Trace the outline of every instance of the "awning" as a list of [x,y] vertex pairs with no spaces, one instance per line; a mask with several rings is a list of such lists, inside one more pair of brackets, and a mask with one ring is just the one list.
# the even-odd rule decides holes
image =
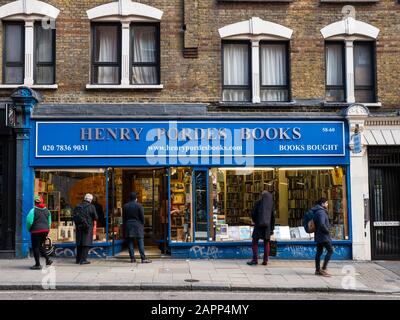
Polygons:
[[365,143],[368,145],[400,145],[400,128],[393,128],[391,129],[365,129],[364,132]]

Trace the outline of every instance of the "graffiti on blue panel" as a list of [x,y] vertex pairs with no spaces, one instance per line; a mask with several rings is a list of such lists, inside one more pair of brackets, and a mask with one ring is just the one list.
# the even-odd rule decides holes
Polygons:
[[[58,257],[62,257],[67,258],[76,256],[76,250],[77,249],[73,248],[56,247],[55,251],[55,255]],[[103,258],[107,256],[107,252],[104,247],[93,247],[89,249],[88,256],[94,258]]]

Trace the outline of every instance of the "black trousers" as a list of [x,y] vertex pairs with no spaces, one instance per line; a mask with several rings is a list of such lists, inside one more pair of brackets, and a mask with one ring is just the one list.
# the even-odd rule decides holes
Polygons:
[[78,263],[82,261],[87,261],[88,254],[90,246],[77,246],[76,251],[76,262]]
[[319,271],[320,269],[320,262],[321,256],[323,253],[323,249],[326,248],[327,252],[327,253],[325,256],[325,257],[322,269],[324,270],[326,269],[329,262],[333,253],[333,251],[332,244],[329,242],[324,242],[322,243],[317,243],[317,250],[316,254],[315,259],[316,270]]
[[46,260],[46,261],[50,260],[46,253],[46,250],[42,247],[45,242],[48,234],[47,232],[42,232],[44,233],[32,233],[31,235],[32,249],[35,261],[35,265],[38,266],[40,265],[40,255],[42,255]]

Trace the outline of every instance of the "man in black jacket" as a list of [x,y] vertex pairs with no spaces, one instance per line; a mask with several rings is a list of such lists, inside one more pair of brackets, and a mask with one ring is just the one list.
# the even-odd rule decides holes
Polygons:
[[259,239],[263,239],[264,243],[264,252],[263,265],[267,265],[268,261],[270,246],[270,237],[273,233],[274,228],[275,224],[275,219],[273,207],[274,207],[273,198],[271,193],[267,191],[263,191],[261,200],[257,201],[252,212],[252,219],[255,225],[252,236],[252,241],[253,259],[246,264],[251,265],[258,265],[258,243]]
[[76,263],[82,265],[91,263],[87,260],[89,249],[93,242],[93,221],[98,219],[95,207],[91,203],[93,199],[93,195],[88,193],[84,197],[84,201],[77,206],[74,211],[75,216],[81,210],[82,210],[86,226],[82,224],[76,225]]
[[[332,242],[329,231],[330,227],[328,213],[327,214],[328,203],[327,199],[321,198],[311,210],[313,210],[315,214],[314,219],[315,226],[316,228],[314,236],[315,241],[317,245],[317,250],[315,258],[316,268],[315,275],[321,275],[327,277],[331,277],[327,270],[328,264],[333,253]],[[325,247],[327,251],[324,261],[322,269],[320,267],[320,259]]]
[[136,262],[134,255],[134,240],[137,240],[142,263],[149,263],[152,261],[145,258],[144,241],[144,210],[142,205],[137,202],[137,196],[135,192],[132,192],[130,196],[130,202],[126,203],[123,207],[123,221],[125,237],[128,242],[130,258],[132,263]]

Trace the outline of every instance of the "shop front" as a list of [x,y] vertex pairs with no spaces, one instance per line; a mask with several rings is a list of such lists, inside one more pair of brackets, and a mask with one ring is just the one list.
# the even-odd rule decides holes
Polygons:
[[302,225],[303,214],[322,196],[329,200],[329,215],[334,248],[334,259],[352,259],[352,249],[349,170],[348,129],[345,121],[215,121],[183,120],[179,121],[33,121],[30,151],[30,170],[34,171],[34,194],[42,194],[52,215],[51,237],[56,244],[57,256],[74,256],[74,226],[72,222],[72,210],[88,192],[95,195],[95,205],[100,217],[93,235],[94,243],[90,252],[91,256],[103,257],[120,253],[123,244],[122,207],[128,200],[130,192],[135,191],[145,210],[145,245],[158,247],[160,251],[177,258],[247,258],[251,256],[251,210],[264,189],[273,193],[276,222],[275,234],[278,244],[277,258],[310,259],[314,257],[315,247],[312,235],[306,233]]

